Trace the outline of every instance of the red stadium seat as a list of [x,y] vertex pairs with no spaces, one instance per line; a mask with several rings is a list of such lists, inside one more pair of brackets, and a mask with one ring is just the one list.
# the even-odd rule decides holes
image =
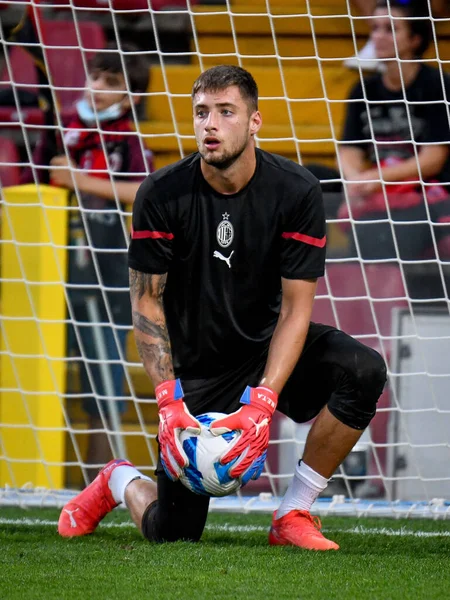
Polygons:
[[[375,349],[380,350],[380,336],[390,336],[392,323],[392,308],[399,306],[406,306],[406,295],[400,270],[397,265],[388,264],[380,265],[373,264],[363,265],[357,263],[331,264],[326,268],[327,277],[320,280],[316,297],[312,320],[335,326]],[[386,353],[390,350],[388,341],[384,348]]]
[[[4,137],[0,137],[0,182],[2,187],[12,186],[20,184],[20,168],[18,164],[20,160],[17,148],[14,142],[9,139]],[[14,163],[12,164],[6,164],[8,163]]]
[[[82,93],[86,78],[83,56],[87,60],[99,49],[105,47],[105,38],[102,27],[96,23],[90,22],[78,22],[79,38],[75,24],[70,21],[42,21],[42,27],[43,41],[46,46],[46,53],[48,69],[52,84],[56,88],[55,92],[61,111],[70,109],[74,102]],[[36,91],[37,77],[32,58],[21,48],[15,45],[10,52],[10,59],[12,80],[17,84],[27,84],[34,87],[22,88],[28,91]],[[42,112],[37,108],[24,108],[22,112],[22,122],[36,124],[42,124]],[[0,121],[19,121],[16,107],[9,107],[1,106],[0,111]],[[9,82],[11,78],[6,66],[0,78],[4,82]]]

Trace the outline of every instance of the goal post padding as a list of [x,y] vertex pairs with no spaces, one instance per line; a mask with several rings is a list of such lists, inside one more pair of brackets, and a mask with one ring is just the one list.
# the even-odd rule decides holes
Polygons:
[[1,250],[1,311],[2,315],[0,389],[0,486],[20,487],[30,482],[34,485],[52,488],[62,488],[64,483],[65,423],[62,404],[65,392],[66,356],[66,302],[63,282],[66,276],[67,248],[68,194],[66,190],[48,186],[24,185],[3,189],[2,237]]

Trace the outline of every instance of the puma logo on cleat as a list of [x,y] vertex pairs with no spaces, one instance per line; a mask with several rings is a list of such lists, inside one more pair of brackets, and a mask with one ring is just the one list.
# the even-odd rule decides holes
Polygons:
[[263,419],[260,423],[256,423],[253,419],[254,418],[249,417],[249,420],[252,421],[256,428],[255,437],[258,437],[260,430],[263,427],[268,426],[269,422],[268,418],[267,417]]
[[229,256],[230,257],[226,257],[223,255],[218,251],[214,251],[213,257],[218,258],[221,260],[225,261],[229,268],[231,269],[231,263],[230,263],[232,255],[234,254],[234,249]]
[[70,525],[72,528],[76,528],[77,527],[77,523],[74,517],[73,518],[73,513],[78,511],[79,509],[77,508],[74,510],[63,509],[65,513],[66,512],[69,515]]

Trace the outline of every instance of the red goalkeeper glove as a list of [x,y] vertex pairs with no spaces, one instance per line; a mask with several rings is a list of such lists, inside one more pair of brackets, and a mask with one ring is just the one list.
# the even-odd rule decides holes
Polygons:
[[245,405],[232,414],[215,421],[210,425],[210,430],[213,435],[221,435],[230,431],[238,430],[242,432],[230,449],[221,457],[221,464],[227,464],[237,458],[237,460],[230,471],[230,477],[239,478],[267,449],[269,441],[269,427],[272,416],[277,406],[278,394],[269,388],[260,386],[255,388],[247,387],[239,402]]
[[157,386],[155,390],[159,413],[159,425],[158,438],[160,449],[161,460],[164,468],[168,476],[174,481],[178,479],[181,473],[182,468],[188,466],[189,462],[188,458],[182,447],[179,437],[181,430],[185,429],[194,434],[199,434],[201,430],[200,424],[189,412],[183,400],[183,391],[180,380],[178,379],[163,382]]

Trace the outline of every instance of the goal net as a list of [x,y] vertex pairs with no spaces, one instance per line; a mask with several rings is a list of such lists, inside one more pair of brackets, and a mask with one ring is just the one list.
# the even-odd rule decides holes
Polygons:
[[[418,256],[402,258],[395,218],[386,199],[391,192],[387,183],[380,186],[386,214],[377,218],[392,234],[394,255],[375,259],[362,250],[366,234],[355,236],[360,217],[355,210],[341,160],[344,123],[350,90],[367,76],[363,58],[352,71],[343,64],[365,46],[369,32],[368,20],[347,0],[236,0],[206,4],[181,0],[36,0],[29,2],[0,1],[2,56],[0,88],[1,283],[0,468],[0,503],[60,504],[75,490],[82,488],[109,457],[125,456],[146,474],[153,475],[156,458],[157,412],[153,387],[142,369],[128,319],[118,317],[114,295],[127,296],[120,284],[129,233],[130,203],[123,202],[122,182],[138,182],[150,169],[165,166],[196,150],[191,119],[190,88],[203,69],[216,64],[238,64],[250,70],[258,83],[264,124],[257,140],[258,146],[310,167],[322,179],[328,226],[327,274],[319,283],[313,319],[337,326],[383,354],[388,366],[388,381],[373,422],[334,476],[325,496],[314,504],[318,512],[439,516],[450,515],[450,322],[447,285],[450,254],[445,252],[444,226],[450,221],[450,212],[435,222],[429,201],[412,221],[429,232],[430,244]],[[252,482],[237,496],[214,500],[211,507],[228,510],[274,510],[302,454],[310,423],[296,424],[276,414],[265,471],[257,482]],[[124,72],[122,96],[127,94],[134,131],[108,132],[98,106],[89,127],[70,139],[67,125],[78,118],[74,105],[85,93],[89,61],[100,49],[116,44]],[[450,58],[450,23],[442,16],[432,14],[431,43],[420,63],[434,68],[446,100],[445,74]],[[138,55],[145,60],[150,77],[146,90],[134,89],[128,60]],[[409,98],[403,80],[397,101],[403,108],[407,127],[414,128],[412,108],[421,101]],[[85,174],[103,184],[112,183],[111,197],[87,193]],[[436,178],[422,177],[423,162],[409,186],[422,197]],[[74,246],[80,274],[85,260],[92,263],[91,278],[69,276]],[[129,136],[136,142],[126,171],[117,147]],[[102,154],[80,164],[75,157],[83,155],[80,140]],[[378,135],[370,118],[369,134],[357,143],[369,145]],[[409,145],[417,162],[423,144],[411,137]],[[102,243],[100,234],[114,223],[114,235]],[[446,148],[443,140],[429,140],[428,148]],[[50,172],[46,166],[55,155],[63,155]],[[381,141],[374,159],[380,163]],[[29,17],[15,28],[24,14]]]

